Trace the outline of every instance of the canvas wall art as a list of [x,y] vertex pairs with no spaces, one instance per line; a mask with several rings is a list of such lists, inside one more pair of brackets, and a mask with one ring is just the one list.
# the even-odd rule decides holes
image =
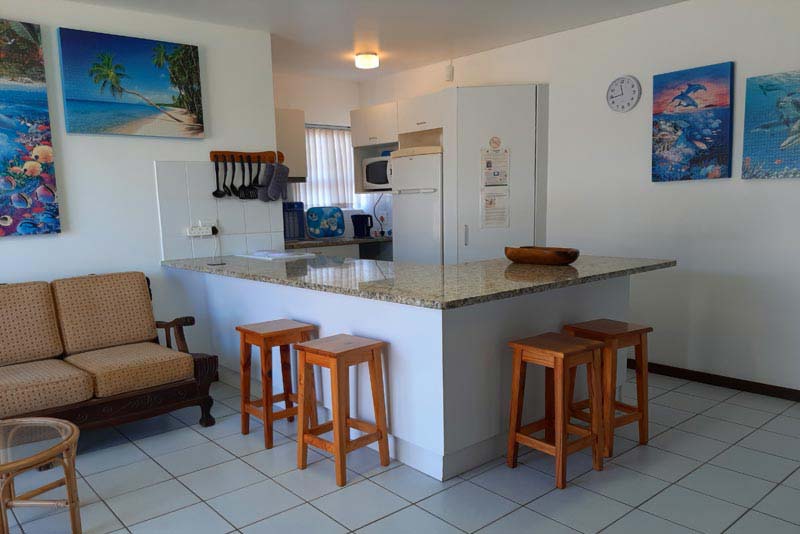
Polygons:
[[0,19],[0,236],[44,234],[60,232],[59,208],[56,197],[56,179],[46,87],[40,28],[36,24]]
[[728,62],[657,75],[653,79],[652,162],[652,181],[657,182],[727,178],[731,177],[732,126],[733,62]]
[[800,178],[800,71],[795,71],[748,78],[746,85],[745,130],[744,135],[742,177],[746,179]]
[[168,137],[200,138],[204,136],[203,113],[198,50],[196,46],[77,30],[60,28],[59,33],[66,127],[67,133],[96,134],[113,134]]

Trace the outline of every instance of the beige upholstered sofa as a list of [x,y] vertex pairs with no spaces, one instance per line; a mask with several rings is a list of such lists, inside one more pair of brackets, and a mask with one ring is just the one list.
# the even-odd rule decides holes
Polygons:
[[[158,324],[153,317],[148,280],[143,273],[128,272],[63,279],[51,283],[39,282],[0,285],[0,302],[4,306],[0,318],[0,419],[18,416],[44,415],[66,418],[85,428],[126,422],[193,405],[201,406],[200,423],[207,427],[215,422],[210,414],[212,402],[209,392],[210,383],[217,379],[217,357],[203,354],[188,354],[182,327],[194,324],[194,318],[186,317]],[[157,327],[165,330],[166,347],[158,344]],[[173,336],[179,350],[171,349]]]

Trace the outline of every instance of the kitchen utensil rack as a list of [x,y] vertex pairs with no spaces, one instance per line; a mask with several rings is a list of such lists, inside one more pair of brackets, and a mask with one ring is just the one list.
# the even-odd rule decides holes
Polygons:
[[248,155],[254,163],[260,160],[262,164],[266,162],[273,163],[277,162],[280,163],[284,163],[284,154],[279,151],[241,152],[243,151],[210,151],[210,161],[214,161],[216,155],[221,162],[224,158],[229,161],[233,158],[234,161],[239,162],[239,157],[243,157],[246,161]]

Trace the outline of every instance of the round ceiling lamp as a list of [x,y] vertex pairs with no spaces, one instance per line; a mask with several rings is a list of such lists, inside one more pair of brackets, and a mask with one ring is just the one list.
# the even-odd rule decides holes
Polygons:
[[355,55],[355,64],[356,68],[361,69],[373,69],[379,67],[379,57],[377,53],[360,53]]

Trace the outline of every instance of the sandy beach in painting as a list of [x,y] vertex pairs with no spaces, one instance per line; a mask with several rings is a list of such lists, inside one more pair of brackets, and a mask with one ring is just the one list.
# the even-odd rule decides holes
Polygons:
[[149,117],[142,118],[117,127],[109,130],[109,133],[132,135],[159,136],[174,137],[202,137],[204,132],[203,125],[197,123],[194,115],[183,109],[169,108],[169,112],[184,121],[179,123],[162,113]]

